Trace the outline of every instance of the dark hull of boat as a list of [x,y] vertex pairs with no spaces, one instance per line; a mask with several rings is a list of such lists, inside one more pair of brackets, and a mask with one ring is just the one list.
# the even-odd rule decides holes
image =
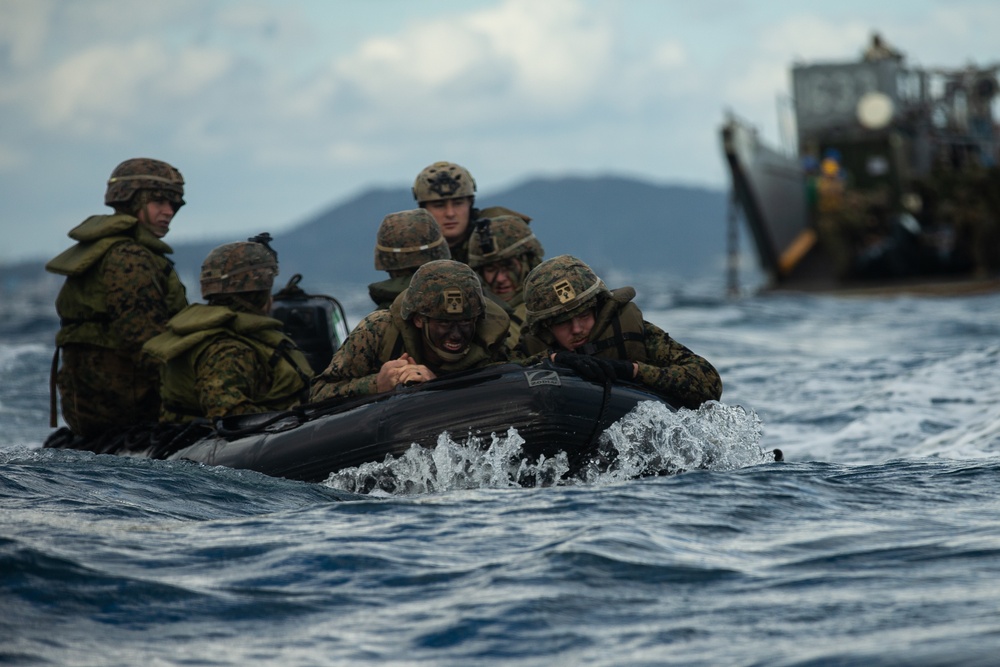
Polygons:
[[506,365],[453,375],[426,384],[339,405],[315,404],[287,413],[230,418],[220,423],[218,432],[196,438],[192,444],[174,436],[143,439],[133,432],[125,445],[94,445],[51,438],[45,446],[84,449],[106,453],[190,461],[256,471],[272,476],[312,482],[323,481],[333,472],[402,455],[414,444],[433,448],[444,431],[456,442],[475,435],[489,444],[491,434],[503,435],[513,426],[524,440],[523,453],[530,460],[564,451],[568,456],[572,476],[595,456],[599,435],[642,401],[666,403],[663,398],[632,385],[602,385],[582,379],[563,369]]
[[730,173],[734,197],[742,213],[757,252],[758,261],[768,280],[762,291],[766,293],[783,292],[827,293],[842,296],[872,296],[913,295],[946,297],[1000,292],[1000,279],[997,275],[975,276],[970,272],[912,271],[904,275],[857,278],[839,278],[833,260],[811,228],[805,194],[805,175],[798,158],[782,154],[763,143],[752,128],[732,117],[722,128],[721,135],[723,150]]

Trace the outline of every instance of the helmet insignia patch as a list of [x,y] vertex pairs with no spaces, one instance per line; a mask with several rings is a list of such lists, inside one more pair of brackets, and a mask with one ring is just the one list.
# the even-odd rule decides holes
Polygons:
[[451,314],[461,314],[464,310],[464,301],[462,291],[459,289],[448,289],[443,292],[446,313]]
[[428,184],[431,190],[437,194],[443,196],[450,196],[460,189],[460,184],[459,180],[446,171],[440,171],[428,180]]
[[563,304],[571,301],[576,298],[576,293],[568,279],[563,279],[554,284],[553,288],[560,303]]

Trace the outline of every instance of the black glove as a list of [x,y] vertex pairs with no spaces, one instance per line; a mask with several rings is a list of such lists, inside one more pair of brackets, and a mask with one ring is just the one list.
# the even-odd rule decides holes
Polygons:
[[582,355],[572,352],[562,351],[554,354],[553,363],[571,370],[584,379],[603,383],[614,379],[613,373],[609,374],[609,369],[601,365],[597,358],[586,355]]
[[553,360],[554,364],[571,369],[582,378],[598,382],[612,382],[618,380],[624,380],[629,381],[633,380],[634,370],[633,362],[626,360],[614,360],[569,352],[556,352]]
[[627,381],[632,381],[634,378],[635,370],[634,363],[628,360],[610,359],[603,359],[597,358],[600,363],[608,368],[608,373],[618,380]]

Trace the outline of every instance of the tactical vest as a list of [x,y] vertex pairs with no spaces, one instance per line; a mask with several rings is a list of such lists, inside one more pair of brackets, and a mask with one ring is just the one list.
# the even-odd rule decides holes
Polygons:
[[403,352],[407,352],[418,364],[426,365],[437,373],[441,372],[448,373],[477,367],[493,361],[493,355],[498,346],[502,344],[507,334],[509,320],[505,312],[490,300],[484,298],[485,314],[479,319],[468,353],[456,362],[446,362],[440,365],[429,363],[424,350],[424,333],[411,322],[401,317],[401,298],[397,298],[389,309],[392,317],[390,325],[385,333],[379,352],[380,363],[399,358]]
[[517,294],[514,299],[508,302],[508,306],[512,307],[512,312],[508,313],[510,323],[508,337],[508,345],[512,349],[516,346],[520,338],[523,325],[526,319],[526,305],[523,300],[523,291]]
[[143,349],[166,365],[161,386],[161,399],[166,409],[178,414],[192,416],[203,416],[196,384],[196,363],[203,351],[216,340],[223,337],[240,341],[253,349],[258,360],[270,368],[273,377],[271,385],[265,395],[252,397],[256,405],[266,410],[280,410],[305,397],[309,387],[312,371],[307,360],[291,339],[281,331],[281,321],[268,317],[234,311],[226,307],[200,304],[192,304],[168,322],[168,330],[147,342]]
[[[623,287],[611,291],[609,296],[603,298],[595,313],[595,323],[586,343],[576,349],[576,353],[609,358],[643,362],[647,359],[645,327],[641,311],[632,301],[636,293],[633,287]],[[549,330],[545,329],[537,336],[526,333],[522,336],[522,347],[530,356],[551,349],[556,341]]]
[[121,214],[92,216],[68,233],[77,243],[46,264],[45,270],[68,277],[55,302],[62,326],[56,337],[57,348],[72,343],[83,343],[116,350],[124,345],[111,328],[106,299],[107,293],[101,268],[104,258],[113,247],[126,242],[137,244],[147,251],[159,274],[158,285],[163,295],[167,312],[172,315],[181,311],[187,304],[185,289],[174,270],[172,262],[163,255],[173,252],[170,247],[147,230],[133,216]]
[[369,284],[368,288],[370,297],[376,305],[377,309],[386,309],[390,307],[394,299],[404,290],[408,287],[412,277],[412,273],[411,275],[392,278]]

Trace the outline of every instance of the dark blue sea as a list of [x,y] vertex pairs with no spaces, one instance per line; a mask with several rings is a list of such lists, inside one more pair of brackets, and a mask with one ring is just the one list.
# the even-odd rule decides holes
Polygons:
[[[0,664],[80,666],[363,665],[768,665],[994,665],[1000,663],[1000,296],[949,298],[856,298],[750,295],[731,301],[715,290],[651,281],[638,287],[646,316],[718,366],[726,386],[723,401],[696,411],[666,412],[647,404],[606,433],[623,451],[631,447],[688,462],[687,473],[638,480],[612,470],[585,480],[527,489],[475,462],[479,451],[443,430],[440,447],[467,454],[466,464],[452,471],[415,456],[395,474],[411,476],[407,494],[355,493],[356,470],[315,485],[225,468],[41,449],[48,428],[48,377],[56,326],[49,289],[7,290],[0,305]],[[517,433],[497,434],[497,446],[517,447]],[[767,460],[774,447],[784,451],[784,463]],[[365,313],[359,296],[350,322]]]

